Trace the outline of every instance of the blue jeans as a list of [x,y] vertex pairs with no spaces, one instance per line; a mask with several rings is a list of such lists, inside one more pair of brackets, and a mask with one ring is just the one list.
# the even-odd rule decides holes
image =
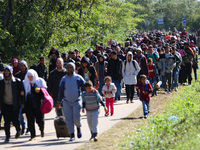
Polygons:
[[180,68],[178,69],[173,71],[173,78],[172,91],[176,86],[178,89],[179,81],[179,76]]
[[22,109],[20,107],[19,116],[19,120],[22,127],[22,128],[26,128],[26,123],[22,113]]
[[156,88],[157,80],[156,82],[156,77],[151,77],[153,78],[149,78],[149,80],[151,84],[153,89],[155,90]]
[[115,100],[119,99],[118,98],[121,94],[121,85],[118,80],[113,80],[112,82],[114,83],[117,89],[117,92],[115,94]]
[[143,100],[141,100],[143,105],[143,108],[144,116],[149,114],[150,112],[150,102]]

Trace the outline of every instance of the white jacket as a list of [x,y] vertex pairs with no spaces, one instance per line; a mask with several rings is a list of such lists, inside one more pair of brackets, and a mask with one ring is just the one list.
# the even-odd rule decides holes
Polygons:
[[[111,83],[108,89],[108,86],[105,84],[102,89],[102,93],[104,94],[105,98],[110,98],[115,97],[115,93],[117,92],[117,89],[114,83]],[[112,92],[112,94],[105,94],[105,92]]]
[[[133,56],[132,52],[128,52],[126,56],[126,61],[125,60],[122,67],[122,70],[123,78],[125,85],[136,85],[137,83],[137,76],[140,70],[140,67],[138,63],[136,62],[138,61],[133,60]],[[131,55],[132,55],[132,58],[130,62],[128,60],[128,56]],[[134,61],[135,66],[134,68],[133,62]],[[125,67],[125,62],[126,62],[126,66]]]

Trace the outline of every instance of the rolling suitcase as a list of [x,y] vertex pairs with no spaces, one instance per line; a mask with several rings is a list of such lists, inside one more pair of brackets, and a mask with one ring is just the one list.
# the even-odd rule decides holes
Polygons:
[[56,134],[58,139],[61,137],[70,137],[68,128],[67,127],[65,121],[65,117],[63,116],[59,116],[55,117],[54,121],[55,131],[56,129]]

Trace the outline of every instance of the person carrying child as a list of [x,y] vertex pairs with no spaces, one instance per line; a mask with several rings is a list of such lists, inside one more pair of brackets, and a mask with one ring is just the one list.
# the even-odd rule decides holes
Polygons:
[[110,108],[111,117],[114,113],[114,108],[115,94],[117,91],[117,89],[114,83],[112,83],[112,78],[110,76],[106,76],[104,79],[105,84],[102,89],[102,93],[104,94],[106,102],[107,111],[105,115],[107,117],[109,114],[109,106]]
[[140,83],[139,81],[136,87],[139,89],[140,93],[140,99],[142,102],[143,106],[144,118],[147,118],[149,113],[150,113],[150,93],[154,92],[153,91],[153,89],[150,83],[148,82],[147,81],[147,77],[145,75],[141,75],[140,78]]
[[89,80],[90,81],[86,81],[85,86],[86,91],[83,92],[82,97],[83,102],[82,111],[84,113],[86,108],[87,116],[87,121],[91,132],[91,136],[90,140],[94,140],[96,142],[98,141],[97,137],[98,131],[98,124],[99,106],[99,102],[104,107],[104,111],[107,112],[107,109],[101,97],[98,93],[94,91],[93,83]]

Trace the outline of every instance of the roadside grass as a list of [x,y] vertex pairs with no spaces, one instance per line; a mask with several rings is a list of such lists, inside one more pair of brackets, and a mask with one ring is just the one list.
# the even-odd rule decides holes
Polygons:
[[[199,128],[200,122],[200,83],[193,83],[193,85],[189,87],[185,87],[180,90],[179,94],[175,95],[172,101],[168,104],[163,112],[154,116],[148,120],[148,122],[141,126],[141,132],[130,132],[128,136],[120,141],[117,147],[120,149],[136,149],[140,150],[149,149],[147,150],[160,149],[164,150],[167,149],[178,149],[176,150],[185,149],[200,149],[200,126]],[[169,119],[170,116],[175,116],[179,119],[174,121]]]
[[[146,120],[143,119],[143,110],[141,105],[139,108],[126,118],[121,118],[122,121],[117,124],[110,129],[106,132],[98,136],[99,141],[94,143],[95,142],[89,142],[85,144],[78,148],[76,149],[81,150],[86,150],[84,149],[90,150],[99,149],[97,150],[102,150],[125,149],[129,149],[131,148],[126,146],[121,142],[125,142],[124,140],[131,137],[131,136],[136,134],[137,132],[141,132],[141,131],[143,127],[142,126],[147,123],[148,119]],[[163,110],[166,105],[171,102],[175,94],[176,95],[180,93],[176,92],[175,92],[169,95],[163,95],[164,91],[159,91],[159,95],[155,97],[152,98],[151,103],[151,110],[150,117],[157,114],[160,114]],[[129,104],[125,104],[123,105],[127,105]]]
[[[110,150],[113,149],[119,149],[123,150],[127,149],[146,150],[163,150],[167,149],[186,150],[195,150],[200,149],[200,82],[193,82],[192,86],[180,87],[179,92],[173,92],[173,94],[168,95],[160,94],[156,97],[152,98],[150,106],[151,106],[151,113],[149,118],[145,120],[141,119],[143,115],[142,106],[140,107],[128,117],[122,119],[122,121],[113,127],[105,133],[99,136],[99,142],[95,143],[93,142],[89,142],[78,148],[82,150],[97,149],[101,150],[106,149]],[[170,116],[176,116],[179,120],[169,120]],[[200,75],[200,71],[198,71],[198,76]]]

